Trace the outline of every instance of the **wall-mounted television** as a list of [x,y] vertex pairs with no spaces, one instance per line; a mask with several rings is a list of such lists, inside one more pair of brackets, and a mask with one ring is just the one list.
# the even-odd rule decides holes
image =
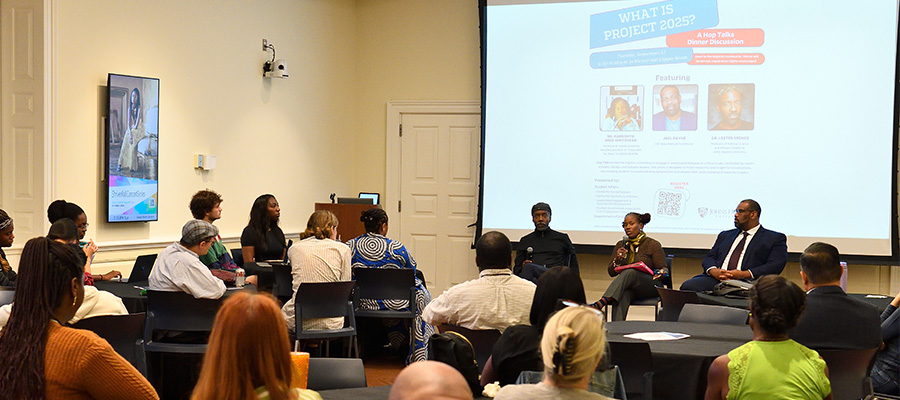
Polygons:
[[108,97],[106,151],[106,164],[108,181],[107,200],[107,222],[158,221],[158,173],[159,79],[116,74],[109,73],[108,78]]

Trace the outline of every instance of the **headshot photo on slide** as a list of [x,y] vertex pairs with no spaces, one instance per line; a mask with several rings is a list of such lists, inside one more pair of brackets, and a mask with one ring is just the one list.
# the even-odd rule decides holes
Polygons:
[[697,122],[699,89],[698,85],[654,85],[653,90],[653,106],[652,127],[653,131],[697,131]]
[[644,90],[643,86],[629,85],[616,85],[614,86],[602,86],[600,96],[600,129],[603,131],[638,131],[643,130],[643,106]]
[[709,89],[709,111],[708,126],[709,130],[754,130],[754,108],[755,84],[710,84]]

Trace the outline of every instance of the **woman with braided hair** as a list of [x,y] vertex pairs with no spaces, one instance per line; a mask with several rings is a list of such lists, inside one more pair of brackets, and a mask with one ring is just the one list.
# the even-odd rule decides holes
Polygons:
[[[305,231],[300,234],[300,240],[291,247],[288,254],[292,269],[292,297],[282,308],[288,329],[293,332],[295,328],[294,298],[300,283],[351,281],[351,254],[348,246],[336,240],[338,236],[338,219],[332,212],[325,210],[319,210],[314,212],[309,218]],[[344,326],[344,317],[335,318],[326,318],[304,319],[302,323],[303,330],[339,329]]]
[[12,218],[4,211],[0,209],[0,286],[15,286],[17,278],[16,272],[11,267],[1,247],[11,247],[15,238],[14,232],[14,226]]
[[[352,266],[364,268],[403,268],[416,269],[416,262],[401,242],[390,239],[385,236],[388,230],[388,215],[382,208],[372,208],[362,212],[360,219],[363,223],[367,232],[347,242],[352,254]],[[422,320],[421,313],[431,301],[431,296],[423,281],[418,276],[415,278],[417,315],[413,322],[414,326],[414,345],[410,349],[407,359],[407,364],[418,361],[423,361],[427,359],[427,343],[434,331],[434,327]],[[382,300],[360,299],[360,307],[364,309],[377,310],[408,310],[409,302],[404,300]],[[392,346],[398,346],[407,340],[406,336],[408,331],[403,325],[401,320],[386,320],[394,323],[391,330],[388,334]]]
[[606,346],[606,335],[603,315],[595,309],[584,306],[566,307],[552,316],[546,323],[541,342],[541,351],[544,367],[544,380],[537,384],[506,385],[497,393],[496,400],[513,399],[580,399],[611,400],[605,396],[587,391],[589,380],[600,361]]
[[753,332],[753,340],[715,359],[709,368],[705,400],[765,399],[806,400],[832,399],[831,390],[826,363],[816,352],[790,339],[787,332],[794,326],[805,307],[806,295],[797,285],[778,275],[767,275],[758,279],[750,290],[750,315],[749,324]]

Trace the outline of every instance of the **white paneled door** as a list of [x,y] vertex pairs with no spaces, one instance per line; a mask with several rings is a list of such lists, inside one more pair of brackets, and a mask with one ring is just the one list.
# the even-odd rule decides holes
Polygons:
[[414,256],[420,269],[425,274],[429,289],[435,297],[451,286],[478,277],[472,246],[475,229],[472,225],[477,219],[480,148],[480,114],[403,114],[400,141],[400,194],[399,215],[402,228],[400,239]]

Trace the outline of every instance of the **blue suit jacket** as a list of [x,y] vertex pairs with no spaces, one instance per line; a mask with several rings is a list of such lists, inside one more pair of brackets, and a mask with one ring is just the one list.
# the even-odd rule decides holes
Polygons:
[[[760,226],[757,232],[745,249],[742,263],[739,267],[740,270],[749,270],[755,278],[770,274],[780,274],[784,269],[787,259],[786,236],[779,232],[768,230]],[[726,268],[723,264],[734,241],[740,232],[738,228],[719,233],[714,245],[702,262],[704,272],[711,267]]]

